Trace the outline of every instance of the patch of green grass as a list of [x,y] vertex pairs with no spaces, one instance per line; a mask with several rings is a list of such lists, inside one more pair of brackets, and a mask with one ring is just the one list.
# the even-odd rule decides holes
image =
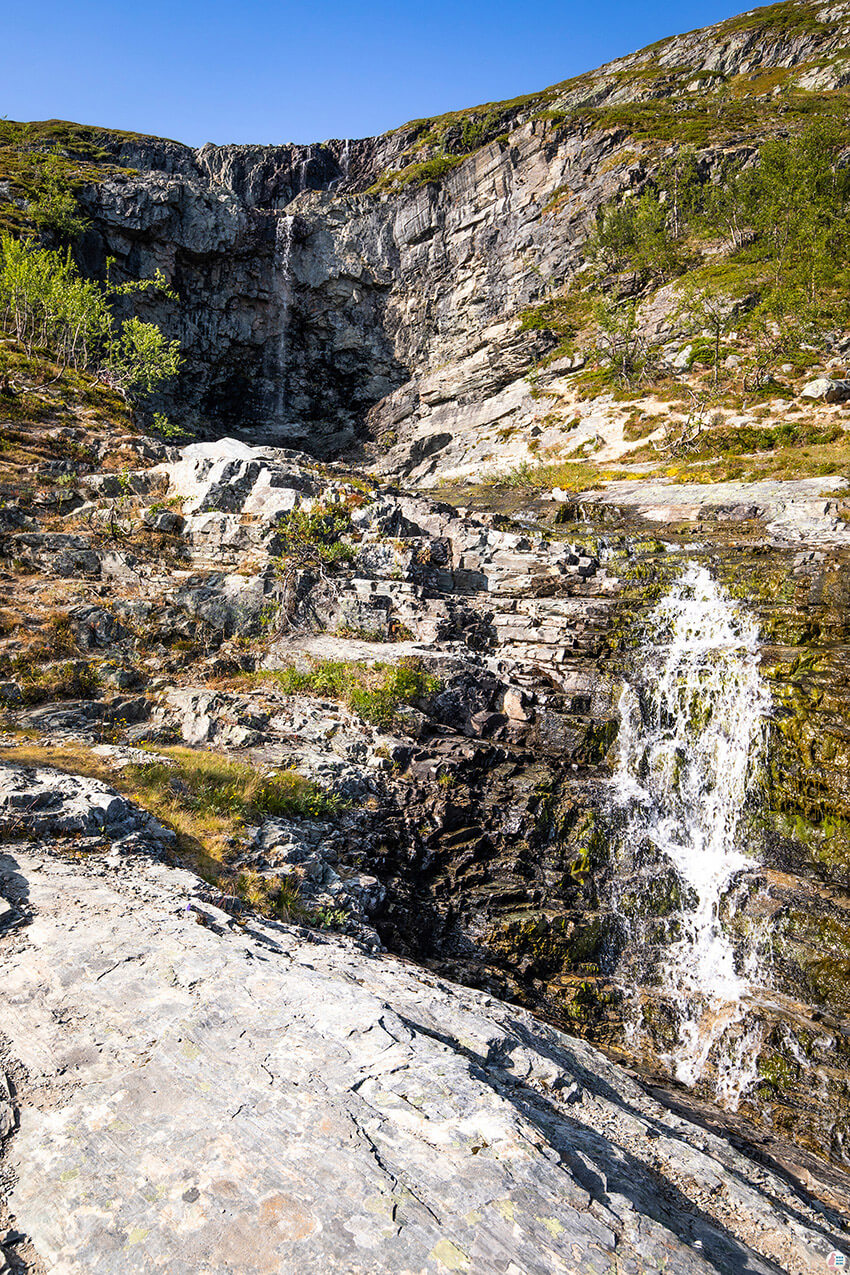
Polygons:
[[592,463],[578,460],[565,460],[534,465],[524,462],[508,473],[484,479],[482,486],[486,488],[511,489],[531,494],[555,487],[576,492],[600,488],[606,482],[621,478],[634,478],[640,476],[632,473],[601,469]]
[[795,447],[781,447],[754,455],[739,456],[732,452],[711,462],[689,461],[678,462],[664,471],[667,477],[681,483],[709,483],[725,481],[753,482],[768,479],[779,480],[805,477],[850,476],[850,446],[842,430],[842,437],[831,442]]
[[252,870],[233,871],[226,861],[232,857],[234,842],[245,822],[268,816],[334,818],[345,805],[339,799],[293,771],[264,774],[247,765],[213,753],[178,746],[159,747],[149,763],[114,770],[85,744],[46,746],[19,734],[19,743],[3,749],[3,760],[27,766],[48,766],[65,773],[98,779],[124,794],[177,833],[175,857],[226,896],[235,897],[267,916],[323,926],[323,919],[310,914],[300,901],[300,882],[294,874],[287,877],[265,876]]
[[785,421],[773,426],[744,426],[713,430],[706,434],[696,454],[729,456],[766,451],[774,451],[793,446],[818,445],[832,443],[845,436],[845,432],[839,424],[821,426],[802,422]]
[[27,655],[12,661],[13,666],[8,671],[20,677],[19,685],[22,704],[29,706],[65,699],[88,699],[95,695],[101,683],[96,665],[86,661],[72,660],[65,663],[44,668],[33,667]]
[[555,342],[554,346],[538,364],[538,368],[543,368],[559,358],[573,355],[576,341],[591,320],[592,300],[587,294],[573,290],[524,309],[520,314],[520,331],[537,332],[549,337]]
[[412,163],[399,170],[391,170],[382,174],[369,189],[369,193],[395,192],[411,185],[422,186],[432,182],[438,182],[467,158],[467,153],[462,154],[445,154],[425,161]]
[[781,0],[781,2],[759,8],[724,21],[721,25],[721,32],[732,33],[761,29],[786,36],[790,36],[821,31],[825,34],[830,32],[832,28],[817,17],[818,6],[805,0]]
[[288,694],[307,694],[339,699],[366,721],[384,728],[390,728],[398,722],[399,708],[427,699],[440,689],[439,679],[428,673],[416,657],[406,657],[395,663],[378,662],[370,665],[349,661],[322,660],[315,663],[311,669],[305,671],[292,667],[255,675],[272,681]]
[[[284,921],[309,921],[309,915],[300,900],[300,882],[292,875],[285,877],[276,876],[268,877],[251,869],[238,873],[234,881],[228,884],[239,899],[263,914]],[[316,917],[315,922],[318,928],[325,928],[320,918]]]
[[247,764],[216,753],[179,746],[157,748],[169,761],[153,759],[148,763],[128,767],[126,772],[146,804],[157,813],[163,808],[170,809],[175,805],[201,817],[213,815],[234,820],[259,820],[270,817],[323,817],[336,815],[342,807],[341,800],[292,770],[264,773]]
[[799,131],[816,116],[836,122],[850,139],[850,123],[846,109],[846,90],[811,91],[789,87],[776,96],[742,92],[739,85],[739,93],[720,96],[714,94],[694,96],[681,92],[647,100],[618,103],[614,105],[589,108],[579,112],[590,124],[603,129],[626,129],[633,140],[674,142],[698,148],[748,140],[755,134],[764,137]]

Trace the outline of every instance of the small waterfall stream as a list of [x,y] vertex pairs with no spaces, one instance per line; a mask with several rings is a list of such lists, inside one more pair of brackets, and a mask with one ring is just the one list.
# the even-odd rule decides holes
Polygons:
[[276,273],[280,300],[279,309],[279,332],[277,346],[277,376],[278,380],[276,414],[281,417],[286,408],[286,384],[289,350],[289,324],[292,301],[292,261],[294,216],[280,213],[277,220],[275,253],[276,257]]
[[330,182],[328,187],[329,191],[333,191],[337,189],[342,182],[347,180],[349,176],[350,164],[350,139],[346,138],[343,145],[339,160],[340,176],[334,179]]
[[[737,951],[728,924],[743,907],[757,864],[740,844],[740,817],[758,761],[770,698],[758,671],[758,629],[755,621],[702,566],[691,562],[650,617],[657,644],[641,652],[644,663],[638,684],[625,686],[620,701],[619,760],[612,784],[617,804],[625,814],[624,843],[634,862],[648,861],[651,876],[673,870],[678,901],[656,969],[662,995],[674,1011],[676,1039],[667,1060],[678,1080],[691,1086],[701,1079],[714,1050],[718,1095],[733,1110],[752,1077],[761,1039],[758,1025],[746,1022],[746,1001],[752,981],[765,981],[759,966],[759,934],[752,927]],[[641,1030],[641,1011],[636,1008],[632,1031]]]

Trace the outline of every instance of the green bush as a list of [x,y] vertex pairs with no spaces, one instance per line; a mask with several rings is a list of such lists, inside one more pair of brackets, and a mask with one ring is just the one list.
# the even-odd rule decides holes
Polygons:
[[280,552],[281,563],[285,566],[293,565],[307,567],[314,561],[330,567],[352,560],[355,551],[352,546],[342,541],[341,537],[351,531],[351,514],[349,506],[341,501],[328,504],[317,504],[310,510],[294,509],[283,518],[277,528],[284,542]]
[[407,657],[393,664],[379,662],[370,666],[354,662],[325,660],[316,662],[311,669],[304,671],[292,667],[261,675],[275,681],[286,694],[312,694],[341,700],[366,721],[388,729],[397,722],[400,708],[428,698],[437,692],[440,686],[439,680],[427,672],[415,657]]
[[129,401],[149,393],[179,370],[179,341],[168,341],[157,326],[132,317],[119,323],[112,312],[111,299],[153,289],[173,297],[163,277],[104,286],[81,277],[69,251],[63,252],[41,247],[3,231],[0,235],[0,321],[31,356],[37,352],[49,354],[62,370],[90,371]]
[[88,224],[79,214],[79,209],[69,181],[66,168],[56,151],[49,154],[40,166],[36,179],[36,195],[27,205],[27,212],[36,226],[54,233],[63,239],[75,239],[85,230]]

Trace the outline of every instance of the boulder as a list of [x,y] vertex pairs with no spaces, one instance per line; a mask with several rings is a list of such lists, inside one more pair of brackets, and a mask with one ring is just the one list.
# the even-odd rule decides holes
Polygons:
[[800,392],[800,397],[815,400],[820,400],[830,403],[844,402],[850,398],[850,379],[833,380],[827,377],[819,377],[807,383]]

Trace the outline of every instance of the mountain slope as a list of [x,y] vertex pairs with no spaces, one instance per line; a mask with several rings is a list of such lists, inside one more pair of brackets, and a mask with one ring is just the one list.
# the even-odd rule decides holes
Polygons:
[[[662,42],[541,93],[407,124],[378,138],[303,146],[206,146],[195,152],[176,143],[52,122],[31,126],[7,125],[0,160],[8,198],[0,213],[20,226],[37,156],[55,141],[80,181],[80,200],[92,224],[77,250],[88,271],[101,275],[112,257],[118,276],[137,277],[161,268],[181,296],[180,306],[146,298],[146,313],[183,342],[187,367],[171,407],[185,426],[213,432],[241,428],[325,454],[337,454],[368,435],[394,446],[388,467],[417,475],[453,469],[449,456],[433,461],[454,440],[454,470],[476,472],[498,455],[499,431],[539,427],[541,417],[524,378],[552,342],[543,333],[523,331],[518,318],[528,306],[555,294],[582,263],[581,248],[601,207],[650,180],[672,146],[692,144],[707,175],[732,154],[745,158],[770,133],[799,129],[814,116],[846,122],[848,6],[788,2]],[[543,425],[538,451],[557,445],[559,430]]]

